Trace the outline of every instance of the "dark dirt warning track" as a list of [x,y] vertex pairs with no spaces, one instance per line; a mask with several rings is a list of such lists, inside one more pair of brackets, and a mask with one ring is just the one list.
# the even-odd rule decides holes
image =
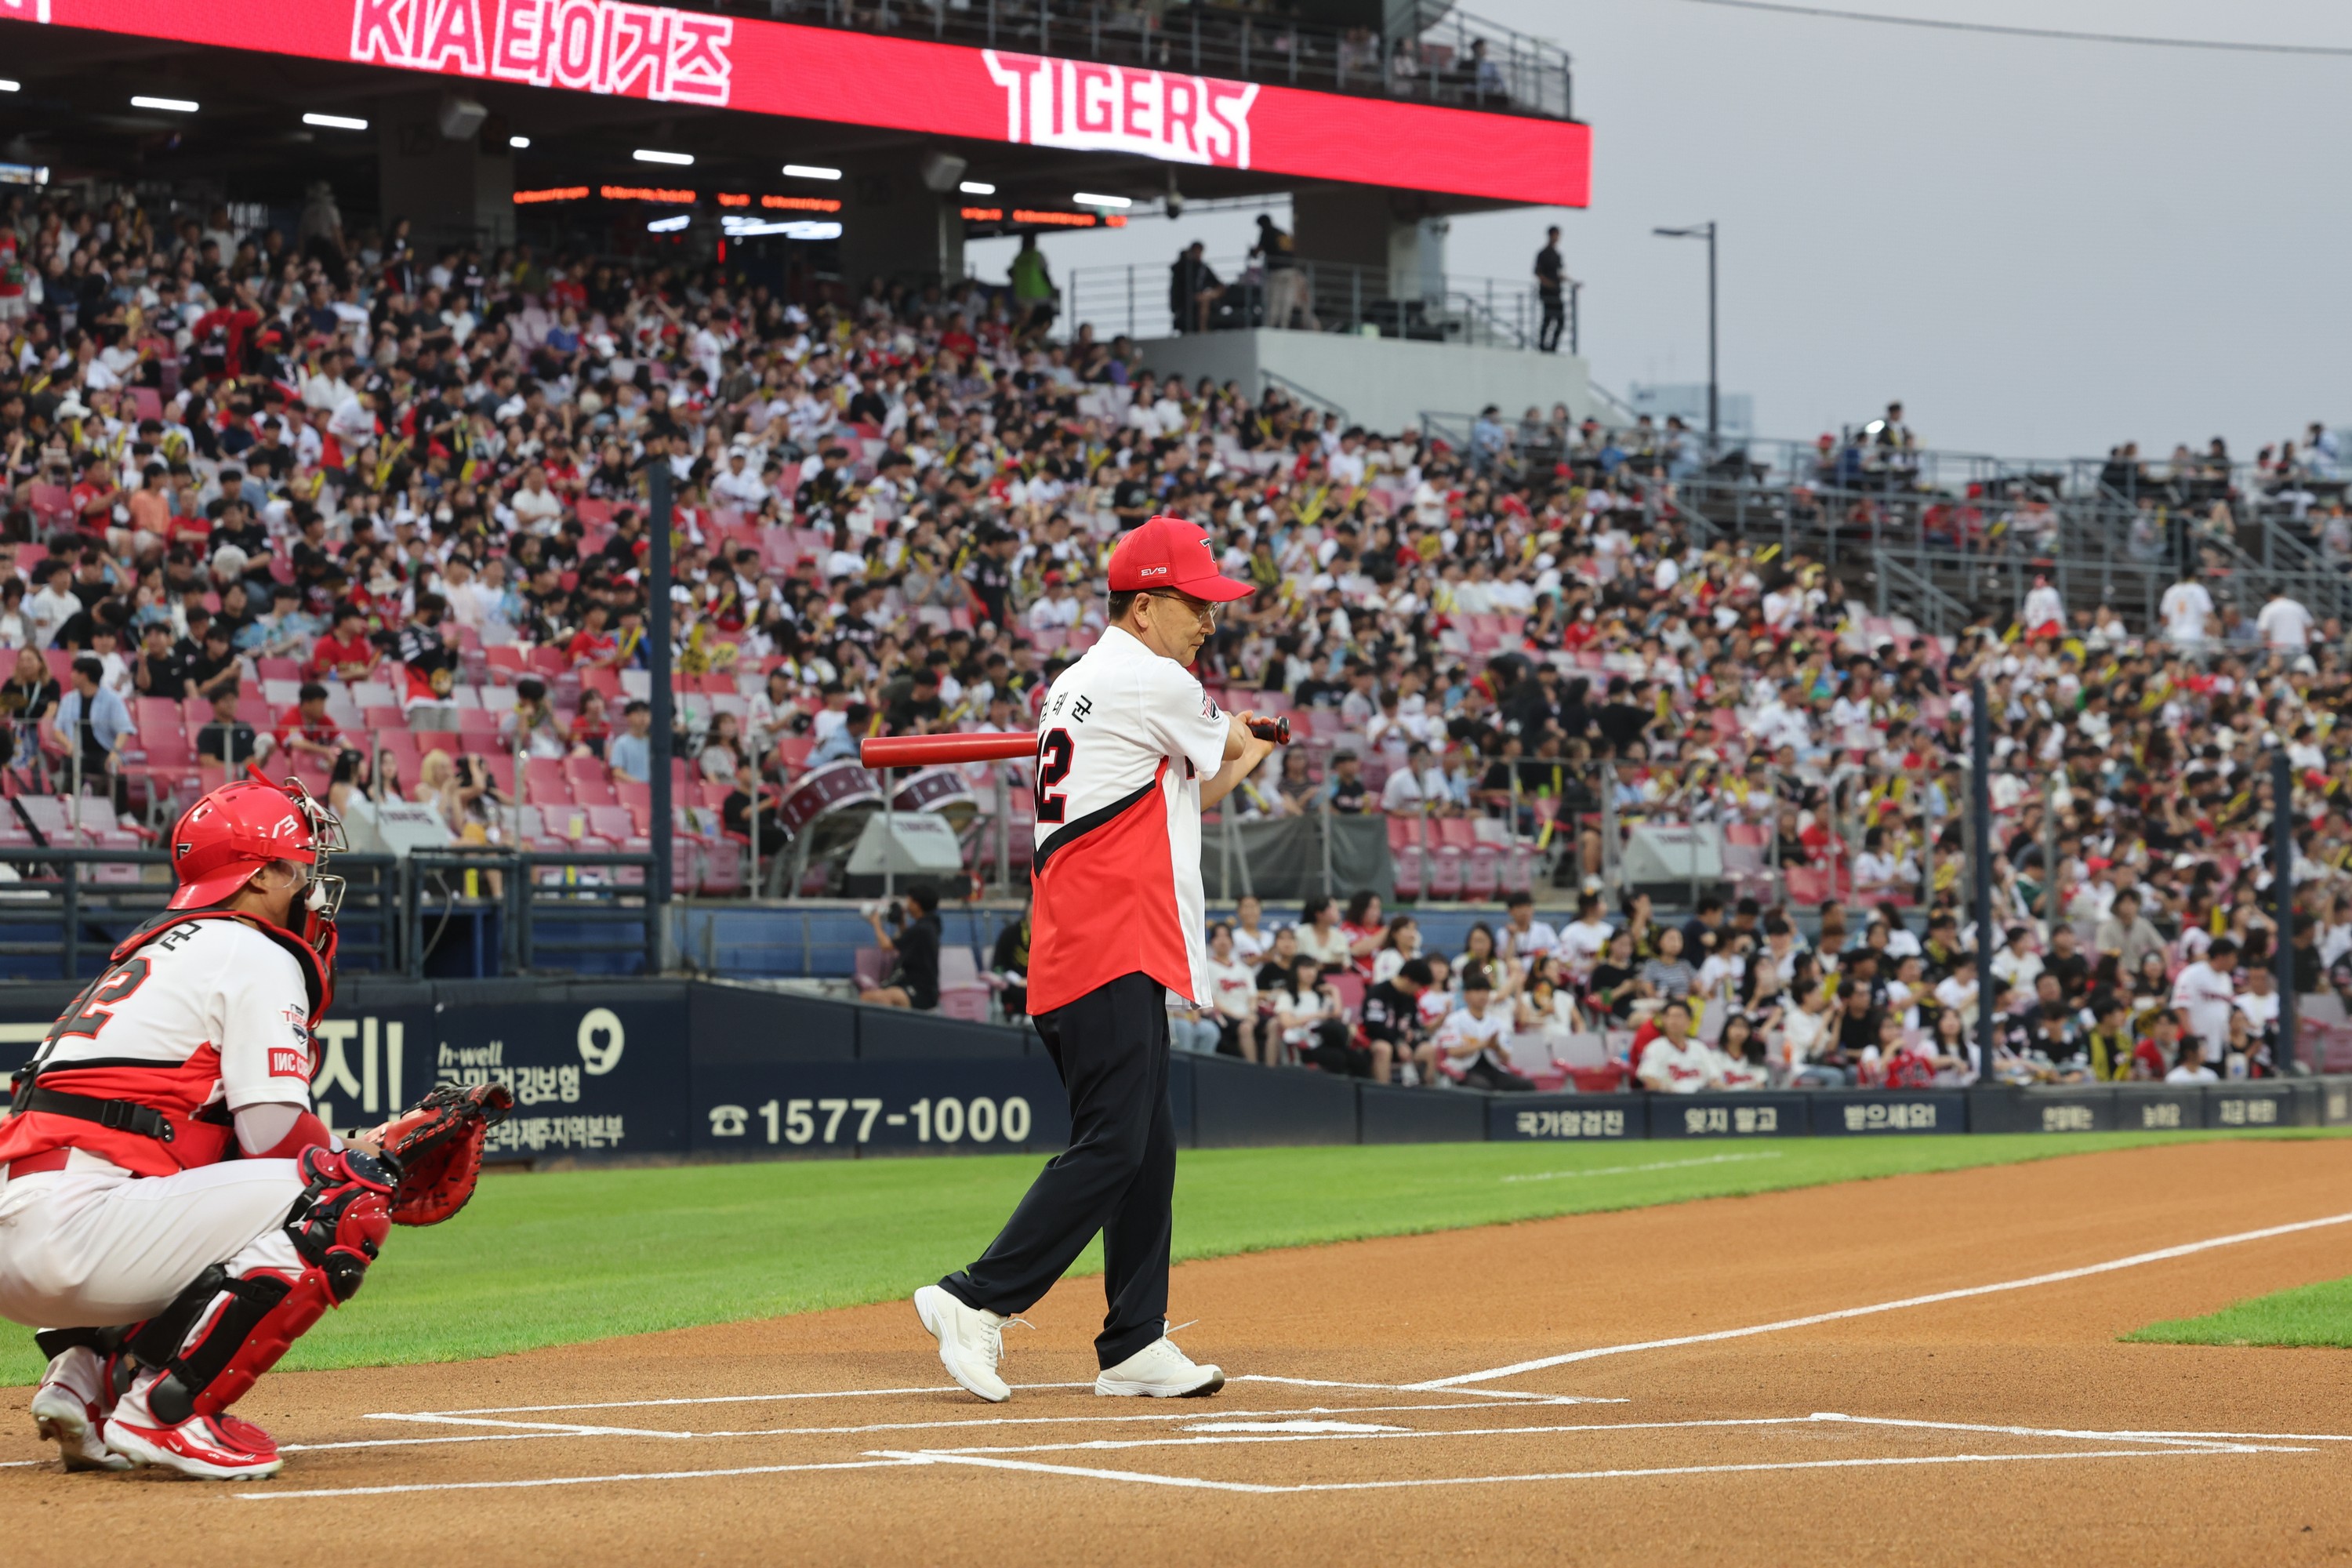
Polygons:
[[22,1412],[28,1389],[0,1395],[0,1505],[18,1562],[307,1564],[394,1537],[477,1563],[1271,1563],[1521,1561],[1731,1564],[1827,1562],[2302,1563],[2352,1556],[2352,1353],[2119,1345],[2117,1333],[2275,1289],[2352,1273],[2352,1142],[2181,1145],[1230,1259],[1179,1268],[1174,1309],[1187,1350],[1239,1375],[1213,1401],[1103,1401],[1090,1393],[1097,1282],[1067,1283],[1007,1336],[1015,1400],[992,1408],[950,1389],[904,1303],[624,1340],[463,1365],[271,1376],[242,1407],[290,1450],[283,1477],[244,1486],[61,1474]]

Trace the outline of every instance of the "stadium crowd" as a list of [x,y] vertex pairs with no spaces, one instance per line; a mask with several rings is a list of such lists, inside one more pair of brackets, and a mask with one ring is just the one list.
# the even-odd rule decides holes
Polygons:
[[[1062,342],[996,289],[876,283],[852,300],[784,291],[711,268],[414,247],[404,237],[259,231],[14,195],[0,223],[0,451],[8,487],[0,600],[12,789],[77,779],[131,811],[259,752],[359,800],[395,793],[431,805],[457,835],[496,843],[539,778],[645,835],[647,479],[666,465],[673,482],[678,748],[715,840],[751,841],[779,868],[784,795],[871,732],[1024,727],[1045,680],[1100,633],[1102,558],[1118,531],[1159,512],[1201,520],[1258,595],[1224,614],[1199,670],[1233,705],[1296,712],[1306,741],[1233,799],[1241,815],[1376,814],[1415,826],[1391,840],[1418,868],[1448,821],[1533,854],[1535,890],[1576,914],[1555,930],[1527,896],[1446,956],[1361,896],[1276,930],[1248,907],[1217,934],[1219,1007],[1179,1021],[1186,1042],[1380,1078],[1503,1086],[1633,1078],[1653,1089],[2272,1071],[2266,748],[2284,746],[2297,772],[2298,990],[2352,987],[2343,630],[2283,598],[2242,617],[2186,574],[2149,628],[2102,608],[2084,623],[2046,588],[1949,639],[1863,614],[1822,563],[1698,529],[1676,502],[1687,433],[1487,411],[1458,447],[1419,431],[1368,432],[1281,397],[1150,374],[1129,344],[1079,325]],[[1652,821],[1723,825],[1729,894],[1675,924],[1611,891],[1621,832]],[[1962,772],[1974,679],[1984,679],[1995,742],[1996,901],[1984,931],[1965,906]],[[1997,943],[2000,1034],[1976,1039],[1973,942]]]

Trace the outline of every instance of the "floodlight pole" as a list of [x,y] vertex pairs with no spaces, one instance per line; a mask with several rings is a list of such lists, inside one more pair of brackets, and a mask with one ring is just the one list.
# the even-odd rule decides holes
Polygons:
[[1992,1075],[1996,1013],[1992,958],[1996,948],[1992,898],[1990,773],[1990,752],[1989,703],[1985,680],[1979,676],[1971,681],[1969,811],[1973,855],[1972,879],[1977,927],[1976,942],[1978,998],[1977,1028],[1980,1064],[1979,1082],[1990,1081]]
[[1677,228],[1655,227],[1653,234],[1664,237],[1704,237],[1707,247],[1707,309],[1708,363],[1707,395],[1707,447],[1711,458],[1718,447],[1720,426],[1718,363],[1717,224],[1713,219],[1704,224]]
[[648,471],[651,520],[647,567],[647,627],[651,714],[649,786],[653,868],[646,891],[646,917],[657,926],[656,949],[667,970],[671,951],[668,924],[675,831],[672,770],[672,657],[671,539],[674,476],[667,449],[653,455]]
[[2273,1051],[2273,1068],[2283,1077],[2298,1057],[2298,1004],[2293,944],[2294,936],[2294,875],[2296,849],[2293,798],[2294,769],[2283,740],[2271,759],[2273,807],[2272,878],[2276,931],[2274,965],[2278,999],[2278,1043]]

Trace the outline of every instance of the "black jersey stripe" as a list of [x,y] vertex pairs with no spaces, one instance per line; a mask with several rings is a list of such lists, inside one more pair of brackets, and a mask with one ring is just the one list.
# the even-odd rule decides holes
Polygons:
[[1056,828],[1035,850],[1033,858],[1033,877],[1042,875],[1051,856],[1066,845],[1118,818],[1158,793],[1161,778],[1156,773],[1152,780],[1130,795]]

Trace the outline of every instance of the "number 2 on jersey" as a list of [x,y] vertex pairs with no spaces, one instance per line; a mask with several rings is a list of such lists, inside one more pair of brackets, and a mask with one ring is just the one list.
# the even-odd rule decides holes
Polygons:
[[131,958],[110,973],[89,994],[86,1005],[78,1012],[61,1020],[50,1037],[75,1037],[94,1038],[112,1016],[111,1009],[131,996],[150,975],[150,962],[144,955]]
[[1038,822],[1058,824],[1065,820],[1065,796],[1059,793],[1049,793],[1051,786],[1062,784],[1070,773],[1074,757],[1074,743],[1067,731],[1058,728],[1041,735],[1038,751],[1039,766],[1036,780],[1035,817]]

